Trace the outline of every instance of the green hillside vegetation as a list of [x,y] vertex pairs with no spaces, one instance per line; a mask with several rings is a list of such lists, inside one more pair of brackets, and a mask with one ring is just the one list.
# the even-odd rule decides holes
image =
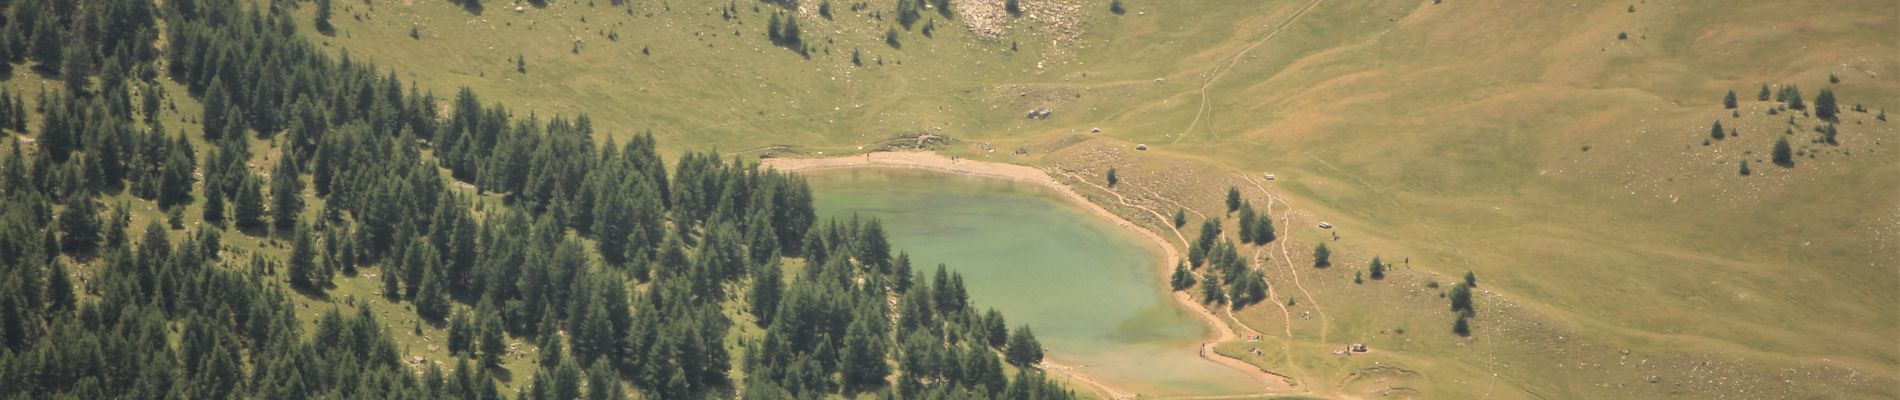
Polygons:
[[[0,397],[281,398],[578,398],[584,390],[588,398],[685,398],[743,391],[749,398],[808,398],[835,395],[983,398],[1071,398],[1075,395],[1032,369],[1042,351],[1025,324],[1009,337],[1000,313],[981,313],[954,274],[941,267],[930,281],[889,248],[878,220],[816,222],[805,180],[708,153],[686,152],[669,167],[649,134],[598,142],[589,117],[520,117],[463,89],[449,112],[438,112],[434,96],[346,56],[333,58],[305,41],[288,2],[170,1],[161,6],[137,0],[67,2],[29,0],[10,3],[0,41],[17,85],[38,76],[59,78],[34,104],[34,113],[7,111],[9,121],[34,121],[10,128],[4,171],[5,228],[0,238],[0,364]],[[901,315],[885,304],[891,298],[904,298]]]

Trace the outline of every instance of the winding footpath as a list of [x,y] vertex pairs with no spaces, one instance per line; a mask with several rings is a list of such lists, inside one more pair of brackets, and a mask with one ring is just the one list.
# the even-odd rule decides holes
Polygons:
[[1209,71],[1207,77],[1203,79],[1199,92],[1201,103],[1194,118],[1186,128],[1179,134],[1175,135],[1172,143],[1178,143],[1192,131],[1209,111],[1211,106],[1210,101],[1209,89],[1217,79],[1237,64],[1242,56],[1269,40],[1306,15],[1323,0],[1313,0],[1299,9],[1291,16],[1273,30],[1240,51],[1222,61]]

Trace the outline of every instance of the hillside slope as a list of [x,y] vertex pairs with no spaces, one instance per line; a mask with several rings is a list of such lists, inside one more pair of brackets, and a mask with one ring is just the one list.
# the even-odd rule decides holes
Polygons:
[[[1281,351],[1249,360],[1296,378],[1304,391],[1322,395],[1411,394],[1426,397],[1893,396],[1900,354],[1890,331],[1900,324],[1894,255],[1900,252],[1900,136],[1879,114],[1900,108],[1900,19],[1884,1],[1745,3],[1698,1],[1577,4],[1491,0],[1186,3],[1124,1],[1125,13],[1084,1],[1024,1],[1024,15],[995,14],[994,1],[958,1],[956,22],[927,9],[913,29],[900,27],[889,2],[833,3],[827,19],[811,3],[792,10],[770,3],[553,2],[544,6],[493,2],[477,14],[450,3],[339,2],[334,35],[308,34],[331,50],[401,71],[409,81],[442,94],[468,85],[527,114],[589,114],[606,136],[652,130],[666,153],[716,148],[729,154],[824,155],[870,150],[892,136],[926,131],[955,138],[942,152],[1047,167],[1129,219],[1165,232],[1172,225],[1155,219],[1183,206],[1205,216],[1223,213],[1220,195],[1231,185],[1282,223],[1282,242],[1244,250],[1268,275],[1276,303],[1237,310],[1236,321],[1264,333]],[[1480,278],[1471,338],[1449,333],[1454,317],[1437,294],[1468,271]],[[1756,94],[1796,84],[1809,103],[1824,88],[1838,97],[1842,114],[1830,122]],[[775,15],[799,21],[806,55],[772,43],[766,30]],[[1117,167],[1132,207],[1084,184]],[[1352,276],[1376,255],[1396,266],[1387,279],[1354,285]],[[1333,268],[1312,269],[1311,248],[1322,241],[1334,250]],[[1784,137],[1792,144],[1792,166],[1776,166],[1771,149]],[[1354,341],[1372,344],[1373,354],[1341,358],[1331,352]],[[1830,145],[1816,129],[1831,124],[1840,133]],[[1025,111],[1047,107],[1047,120],[1024,119]],[[1740,97],[1735,110],[1722,105],[1729,90]],[[1734,135],[1711,136],[1716,120]]]

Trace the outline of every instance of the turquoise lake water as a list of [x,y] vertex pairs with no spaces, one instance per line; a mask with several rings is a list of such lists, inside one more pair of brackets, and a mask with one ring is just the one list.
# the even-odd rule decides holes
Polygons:
[[1207,329],[1193,314],[1170,299],[1160,267],[1160,249],[1064,200],[1048,188],[1005,180],[892,168],[861,168],[805,173],[812,185],[819,218],[849,219],[853,215],[880,218],[896,249],[909,252],[915,268],[928,272],[941,262],[962,273],[976,307],[1001,309],[1011,326],[1029,323],[1054,360],[1077,367],[1120,389],[1146,394],[1185,395],[1219,395],[1251,392],[1249,381],[1242,374],[1197,358],[1195,349],[1207,335]]

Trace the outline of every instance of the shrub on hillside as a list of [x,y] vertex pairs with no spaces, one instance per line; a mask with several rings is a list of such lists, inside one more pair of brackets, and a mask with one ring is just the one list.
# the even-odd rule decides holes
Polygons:
[[1833,90],[1824,88],[1817,95],[1814,99],[1814,110],[1816,117],[1823,120],[1832,121],[1838,120],[1839,109]]
[[1771,156],[1774,164],[1781,166],[1785,168],[1790,168],[1794,166],[1792,149],[1786,138],[1778,138],[1773,148]]

